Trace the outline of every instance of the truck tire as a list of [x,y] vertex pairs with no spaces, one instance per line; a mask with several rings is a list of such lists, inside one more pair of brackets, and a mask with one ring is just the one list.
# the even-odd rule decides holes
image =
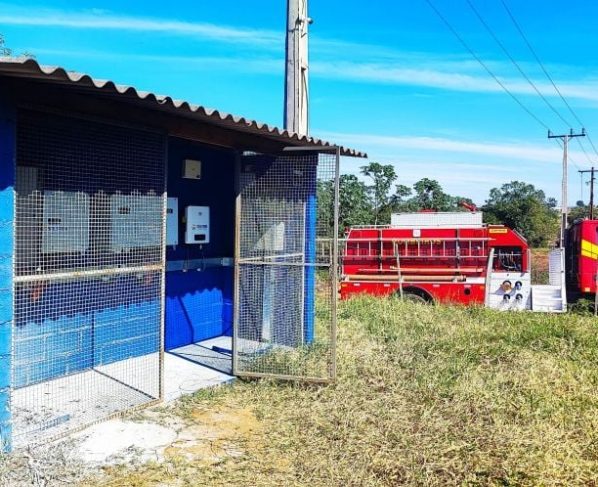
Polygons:
[[[403,292],[403,300],[415,303],[422,304],[432,304],[433,302],[432,298],[424,291],[421,291],[417,289],[404,289]],[[401,295],[399,291],[397,291],[396,296],[400,298]]]

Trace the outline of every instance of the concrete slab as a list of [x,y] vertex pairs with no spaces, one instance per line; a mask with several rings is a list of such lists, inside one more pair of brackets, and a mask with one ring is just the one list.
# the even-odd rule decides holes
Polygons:
[[104,418],[120,411],[125,411],[152,401],[158,397],[159,354],[150,354],[145,356],[133,358],[116,363],[13,390],[12,395],[13,430],[13,443],[16,448],[37,443],[47,438],[60,435],[66,432]]
[[232,341],[231,337],[225,336],[221,336],[184,346],[171,350],[167,353],[187,360],[194,363],[228,375],[232,375]]
[[[25,387],[16,389],[12,392],[13,440],[16,448],[39,442],[107,417],[114,413],[131,409],[158,398],[159,392],[159,354],[155,353],[129,359]],[[232,342],[230,337],[218,337],[212,339],[178,348],[164,354],[164,400],[168,402],[201,389],[231,382],[234,378],[232,374],[232,357],[230,353]]]

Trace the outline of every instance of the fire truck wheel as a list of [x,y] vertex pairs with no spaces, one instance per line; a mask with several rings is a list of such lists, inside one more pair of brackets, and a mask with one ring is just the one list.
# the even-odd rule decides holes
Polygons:
[[422,304],[430,304],[433,302],[431,298],[427,296],[420,292],[413,290],[405,290],[403,293],[403,299],[406,301]]

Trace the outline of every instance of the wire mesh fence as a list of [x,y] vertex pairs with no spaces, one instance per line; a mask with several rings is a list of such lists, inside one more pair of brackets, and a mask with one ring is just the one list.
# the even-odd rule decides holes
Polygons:
[[[237,374],[249,376],[270,376],[327,380],[334,377],[335,318],[336,284],[335,207],[338,189],[338,154],[299,153],[278,157],[252,156],[243,158],[241,174],[240,214],[238,224],[239,240],[237,324],[234,339],[234,369]],[[322,251],[320,241],[329,241],[328,249]]]
[[162,297],[164,264],[163,247],[165,208],[165,138],[160,134],[25,110],[20,112],[17,137],[16,220],[11,408],[13,415],[13,440],[16,446],[34,443],[156,399],[160,397]]

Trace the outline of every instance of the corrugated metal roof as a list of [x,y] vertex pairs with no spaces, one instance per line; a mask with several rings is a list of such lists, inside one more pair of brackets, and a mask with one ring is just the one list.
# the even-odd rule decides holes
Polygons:
[[[159,109],[173,109],[178,113],[206,122],[236,130],[280,140],[284,142],[288,141],[290,145],[317,147],[330,147],[334,145],[317,138],[303,136],[243,117],[233,115],[173,98],[144,91],[140,91],[131,86],[119,85],[109,80],[95,79],[86,74],[66,70],[62,67],[44,66],[29,58],[0,58],[0,75],[31,79],[38,79],[55,84],[61,84],[70,85],[109,95],[128,97],[133,97],[142,102],[150,108]],[[341,147],[341,154],[345,156],[362,157],[367,157],[367,154],[348,148]]]

